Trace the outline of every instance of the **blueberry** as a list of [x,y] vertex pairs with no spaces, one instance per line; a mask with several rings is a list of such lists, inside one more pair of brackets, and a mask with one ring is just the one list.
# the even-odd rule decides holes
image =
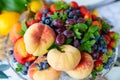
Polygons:
[[67,9],[67,12],[69,12],[73,10],[71,7]]
[[45,24],[49,25],[51,22],[51,20],[49,19],[45,19]]
[[42,63],[47,64],[49,62],[46,60]]
[[13,50],[9,50],[8,54],[11,55],[13,54]]
[[43,66],[45,64],[42,62],[40,62],[39,66]]
[[12,60],[15,64],[17,61],[14,57],[13,55]]
[[115,50],[117,49],[113,48],[113,52],[117,51]]
[[98,51],[101,51],[102,49],[102,47],[100,45],[98,48]]
[[42,22],[45,23],[46,16],[45,18],[43,15],[42,20]]
[[44,69],[43,68],[42,66],[38,66],[38,69],[39,71]]
[[28,67],[24,66],[22,70],[23,71],[27,71],[28,69]]
[[43,67],[43,69],[47,69],[49,66],[49,64],[44,64]]
[[74,16],[73,19],[77,20],[78,18],[78,16]]
[[104,38],[104,36],[100,36],[99,40],[103,40]]
[[104,45],[104,41],[102,39],[100,42],[100,45]]
[[70,11],[68,17],[72,18],[74,18],[72,17],[76,15],[75,11],[71,11],[71,13]]
[[30,62],[26,62],[25,65],[27,67],[28,67],[32,64]]
[[27,75],[27,71],[22,71],[23,76],[24,75]]
[[53,23],[51,23],[50,26],[52,29],[55,29],[55,25],[54,27]]
[[103,68],[104,66],[104,69],[109,69],[110,65],[109,67],[109,64],[104,64]]
[[47,9],[45,9],[44,12],[46,14],[50,11]]
[[105,49],[104,47],[102,50],[103,53],[106,53],[107,51],[106,47]]
[[98,41],[99,37],[95,37],[94,40]]
[[113,57],[109,57],[111,58],[108,58],[108,63],[112,63],[114,61]]

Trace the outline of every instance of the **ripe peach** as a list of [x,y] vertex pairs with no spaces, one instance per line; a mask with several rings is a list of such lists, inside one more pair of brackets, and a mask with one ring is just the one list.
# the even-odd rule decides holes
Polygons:
[[81,54],[81,60],[78,65],[77,67],[72,70],[68,71],[66,71],[67,74],[72,77],[78,79],[83,79],[89,76],[90,73],[92,72],[94,64],[92,57],[88,54],[89,53],[84,52],[82,53]]
[[38,68],[39,67],[34,64],[36,63],[40,64],[39,63],[44,61],[45,59],[46,61],[46,57],[40,57],[29,67],[28,72],[28,74],[32,80],[59,80],[61,73],[62,72],[54,70],[52,67],[47,68],[49,69],[41,70],[39,72]]
[[27,53],[25,48],[25,44],[24,43],[23,38],[21,38],[17,40],[14,46],[14,54],[13,54],[15,58],[19,63],[24,64],[27,62],[33,62],[36,58],[36,57],[32,55]]
[[17,33],[22,30],[21,27],[21,26],[20,22],[18,22],[11,28],[10,35],[10,39],[12,43],[15,43],[17,40],[18,39],[22,37],[22,36]]
[[73,69],[78,65],[81,58],[81,56],[80,51],[76,48],[70,45],[63,45],[63,47],[61,51],[60,51],[56,49],[51,49],[48,53],[47,58],[48,62],[52,67],[53,68],[56,70],[63,71],[65,71]]
[[28,29],[24,35],[24,39],[25,45],[27,52],[34,55],[35,56],[40,56],[47,53],[49,51],[47,49],[54,43],[55,39],[55,34],[53,30],[51,29],[53,28],[51,28],[47,25],[40,23],[36,23],[32,25],[28,28]]

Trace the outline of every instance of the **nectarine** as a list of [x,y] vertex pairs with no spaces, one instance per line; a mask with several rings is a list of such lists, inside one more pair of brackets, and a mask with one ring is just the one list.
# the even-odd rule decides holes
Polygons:
[[60,51],[56,49],[52,49],[48,52],[47,59],[49,64],[55,69],[61,71],[65,71],[70,70],[74,68],[78,65],[81,58],[81,56],[80,51],[76,48],[70,45],[63,45],[63,47],[61,51]]
[[28,54],[25,48],[25,44],[24,43],[23,38],[21,38],[17,40],[14,46],[14,53],[13,54],[15,58],[19,63],[24,64],[27,62],[33,62],[36,58],[36,57],[30,54]]
[[77,66],[77,67],[72,70],[68,71],[66,71],[67,74],[72,77],[78,79],[83,79],[89,76],[93,69],[94,63],[93,59],[92,59],[91,55],[87,54],[89,53],[84,52],[82,53],[81,54],[81,60]]
[[47,49],[54,43],[55,39],[55,34],[52,28],[51,28],[47,25],[40,23],[36,23],[32,25],[28,28],[28,29],[24,35],[24,39],[25,45],[27,52],[34,55],[35,56],[40,56],[47,53],[49,51]]
[[39,64],[39,63],[44,61],[45,59],[46,61],[46,57],[40,57],[29,67],[28,72],[28,74],[32,80],[59,80],[61,73],[62,72],[54,70],[52,67],[47,68],[49,69],[41,70],[39,72],[38,68],[39,67],[35,65],[35,63]]

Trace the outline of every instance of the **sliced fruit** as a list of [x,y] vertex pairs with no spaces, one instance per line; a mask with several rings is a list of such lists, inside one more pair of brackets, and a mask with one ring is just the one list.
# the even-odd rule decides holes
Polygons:
[[71,0],[70,5],[71,7],[75,9],[79,8],[78,4],[76,3],[78,2],[72,1]]

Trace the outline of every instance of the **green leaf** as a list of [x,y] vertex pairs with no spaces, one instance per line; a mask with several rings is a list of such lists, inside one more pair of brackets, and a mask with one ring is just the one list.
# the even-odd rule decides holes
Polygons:
[[18,72],[22,71],[22,68],[16,68],[15,71]]
[[23,36],[23,35],[26,33],[22,30],[18,32],[18,34]]
[[80,34],[79,29],[75,29],[72,31],[74,31],[76,38],[81,39],[81,32]]
[[22,28],[22,29],[25,33],[27,29],[27,27],[25,21],[23,21],[21,22]]
[[88,32],[84,35],[84,39],[83,37],[82,42],[85,42],[89,40],[90,39],[95,37],[92,33]]
[[4,78],[5,79],[9,77],[4,73],[4,72],[0,71],[0,78]]
[[86,31],[88,27],[87,26],[87,25],[83,23],[79,23],[74,25],[74,29],[79,29],[81,31]]
[[56,5],[56,10],[67,9],[69,7],[66,3],[62,1],[59,1],[55,3]]
[[22,68],[24,66],[21,64],[17,64],[17,68],[18,67]]
[[68,38],[67,38],[65,42],[65,44],[70,44],[72,41],[72,39]]
[[100,34],[97,30],[94,34],[95,37],[100,37]]
[[92,73],[91,74],[93,79],[95,79],[97,75],[97,72],[96,71],[92,71]]
[[94,40],[90,40],[92,41],[88,41],[82,44],[81,43],[80,50],[83,51],[88,51],[90,54],[92,51],[91,47],[95,44],[96,41]]
[[19,72],[23,70],[22,69],[24,66],[21,64],[17,64],[17,66],[15,70],[17,71],[15,72]]
[[59,17],[57,12],[50,16],[51,19],[52,17],[53,21],[55,19],[60,19],[60,17]]
[[108,24],[103,20],[102,21],[102,30],[103,32],[107,32],[110,28],[110,25]]
[[84,20],[87,22],[85,22],[89,27],[92,23],[92,19],[88,19]]
[[28,4],[28,1],[26,0],[0,0],[0,4],[1,2],[3,7],[2,6],[2,10],[13,11],[20,12],[20,13],[26,10],[27,8],[26,4]]
[[67,18],[67,13],[65,13],[60,16],[64,22]]
[[47,50],[50,50],[57,47],[57,45],[56,44],[52,44]]
[[93,33],[99,30],[99,27],[97,25],[93,25],[89,27],[88,32],[89,32]]

